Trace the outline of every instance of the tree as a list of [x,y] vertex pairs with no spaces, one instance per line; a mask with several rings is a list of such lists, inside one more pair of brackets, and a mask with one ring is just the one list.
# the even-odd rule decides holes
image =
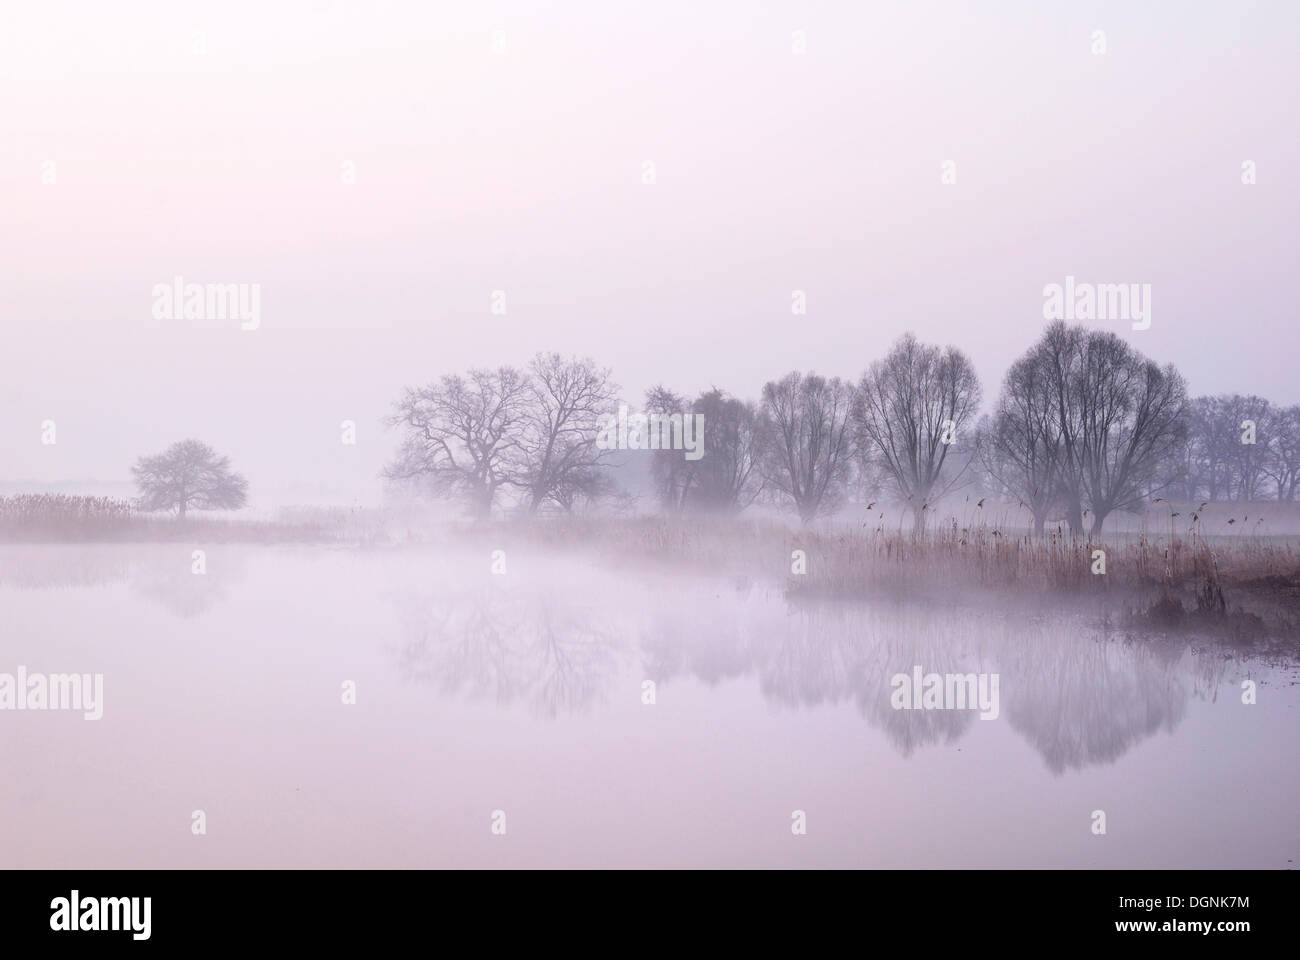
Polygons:
[[1196,397],[1189,403],[1187,457],[1192,498],[1203,494],[1209,500],[1255,500],[1261,496],[1266,478],[1276,479],[1274,472],[1277,445],[1273,436],[1276,427],[1286,422],[1265,399],[1251,395],[1226,395]]
[[762,429],[758,408],[754,403],[741,401],[714,387],[697,397],[691,412],[702,417],[707,441],[702,459],[698,461],[693,502],[700,509],[730,513],[742,510],[754,501],[761,491],[763,484],[758,467]]
[[[1003,394],[1011,430],[1003,449],[1022,447],[1015,455],[1024,466],[1031,460],[1041,480],[1050,464],[1058,480],[1055,486],[1073,534],[1082,535],[1086,505],[1092,514],[1090,534],[1099,535],[1106,517],[1115,510],[1136,508],[1152,491],[1161,489],[1196,471],[1177,466],[1193,458],[1186,449],[1188,404],[1184,380],[1172,366],[1159,367],[1112,333],[1056,322],[1049,325],[1040,341],[1012,368]],[[1041,449],[1030,448],[1029,439],[1041,433]]]
[[384,470],[388,479],[428,482],[436,494],[464,496],[477,518],[489,517],[499,488],[512,482],[512,465],[524,441],[525,419],[532,392],[528,376],[505,365],[495,370],[473,369],[467,378],[452,374],[424,387],[405,389],[387,423],[404,429],[405,437],[396,459]]
[[792,372],[780,380],[765,383],[762,393],[762,415],[766,425],[760,471],[769,485],[792,502],[802,522],[809,523],[819,514],[833,509],[841,500],[851,458],[850,414],[853,401],[853,388],[841,379]]
[[[688,499],[695,488],[702,468],[702,460],[686,460],[680,452],[662,448],[652,451],[651,474],[660,504],[673,513],[684,509]],[[684,397],[661,385],[657,385],[646,391],[645,404],[647,413],[671,416],[676,415],[684,417],[690,414],[690,405]]]
[[1211,500],[1228,499],[1251,501],[1259,497],[1265,477],[1270,475],[1268,468],[1273,448],[1272,439],[1274,412],[1268,401],[1257,396],[1233,394],[1194,398],[1189,407],[1189,434],[1193,461],[1202,480],[1206,497]]
[[548,500],[570,510],[576,498],[594,499],[609,489],[610,484],[603,469],[614,452],[597,447],[598,421],[617,401],[617,388],[608,369],[599,368],[589,359],[564,359],[557,353],[540,353],[532,360],[527,385],[527,399],[523,406],[521,438],[511,454],[512,482],[524,491],[529,511],[534,513]]
[[1235,443],[1231,449],[1231,461],[1234,484],[1235,499],[1242,501],[1253,501],[1261,498],[1262,490],[1267,473],[1266,468],[1274,422],[1274,409],[1268,400],[1254,395],[1232,395],[1229,405],[1235,425]]
[[1300,405],[1276,409],[1272,418],[1272,435],[1269,440],[1265,470],[1274,484],[1277,500],[1282,501],[1294,501],[1297,490],[1300,486]]
[[1078,486],[1087,499],[1093,515],[1090,535],[1099,536],[1106,516],[1117,509],[1131,509],[1143,502],[1160,465],[1175,451],[1185,435],[1187,398],[1184,380],[1172,365],[1161,367],[1147,359],[1112,332],[1086,331],[1077,340],[1079,347],[1068,390],[1074,395],[1070,406],[1078,415],[1069,432]]
[[231,471],[228,457],[218,455],[211,447],[197,440],[187,439],[173,444],[160,454],[140,458],[131,470],[141,493],[141,507],[146,510],[176,509],[178,518],[183,519],[191,506],[197,509],[239,509],[245,505],[247,497],[247,481],[243,476]]
[[1230,426],[1231,414],[1223,409],[1222,397],[1195,397],[1189,404],[1188,419],[1188,469],[1193,498],[1202,494],[1210,501],[1230,498],[1231,486],[1228,463],[1230,444],[1237,438]]
[[952,346],[945,349],[921,344],[910,332],[902,337],[883,360],[874,363],[859,383],[853,417],[859,454],[879,465],[912,507],[917,531],[924,526],[926,508],[953,487],[963,470],[945,470],[952,446],[978,408],[981,392],[978,379],[967,356]]
[[1061,433],[1056,427],[1050,366],[1040,350],[1033,349],[1014,363],[1007,374],[981,449],[981,458],[990,474],[1031,511],[1034,535],[1042,536],[1050,511],[1059,499],[1062,462],[1064,454]]
[[1086,332],[1082,326],[1070,327],[1060,320],[1049,325],[1040,341],[1031,351],[1045,378],[1044,388],[1049,392],[1051,410],[1049,428],[1059,441],[1061,455],[1058,461],[1058,489],[1072,535],[1081,536],[1083,531],[1083,500],[1081,454],[1079,435],[1081,417],[1078,370]]
[[670,510],[736,513],[753,503],[764,486],[759,467],[762,419],[756,404],[731,397],[716,387],[701,393],[693,403],[663,386],[656,386],[646,392],[646,408],[649,413],[670,416],[699,417],[703,436],[707,438],[700,459],[688,461],[676,450],[655,450],[651,465],[652,474],[661,503]]

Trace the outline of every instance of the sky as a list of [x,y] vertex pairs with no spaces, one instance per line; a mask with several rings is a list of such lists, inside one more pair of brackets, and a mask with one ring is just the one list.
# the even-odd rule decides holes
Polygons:
[[[1194,393],[1255,392],[1285,404],[1298,403],[1290,281],[1296,266],[1300,6],[1290,3],[479,2],[0,3],[0,484],[126,483],[134,459],[192,435],[230,455],[256,503],[379,501],[379,472],[399,440],[380,423],[402,387],[481,365],[521,364],[539,350],[593,357],[610,368],[633,404],[656,382],[690,393],[715,385],[747,398],[792,368],[856,378],[904,332],[968,352],[991,402],[1007,367],[1043,330],[1043,286],[1066,281],[1151,284],[1151,328],[1099,320],[1153,359],[1178,365]],[[180,275],[188,282],[260,284],[261,325],[155,317],[153,287]],[[341,443],[341,421],[357,423],[357,444]],[[794,290],[806,292],[807,314],[791,313]],[[505,292],[505,314],[492,313],[493,291]]]

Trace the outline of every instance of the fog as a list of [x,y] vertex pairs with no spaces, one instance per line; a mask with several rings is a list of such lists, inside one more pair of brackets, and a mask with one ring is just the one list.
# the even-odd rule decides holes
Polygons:
[[[855,378],[904,331],[967,350],[989,396],[1011,362],[1042,331],[1043,286],[1066,280],[1152,284],[1151,329],[1108,324],[1150,357],[1179,365],[1196,393],[1255,391],[1283,405],[1298,402],[1289,350],[1294,320],[1287,290],[1298,202],[1287,173],[1300,163],[1295,125],[1281,122],[1300,92],[1291,42],[1300,15],[1292,4],[1266,4],[1255,17],[1215,3],[1178,4],[1177,15],[1115,3],[1085,14],[1065,3],[717,4],[482,3],[475,6],[322,0],[281,5],[235,2],[203,15],[155,1],[109,10],[85,1],[10,8],[0,22],[0,190],[6,200],[0,259],[6,338],[0,361],[4,480],[118,492],[135,458],[190,435],[214,444],[249,475],[253,504],[380,501],[378,474],[397,443],[380,424],[402,387],[471,367],[524,362],[540,349],[596,357],[634,401],[660,381],[693,394],[714,384],[744,398],[793,367]],[[153,287],[178,275],[198,283],[261,284],[262,323],[158,321],[151,312]],[[359,425],[355,448],[337,444],[343,419]],[[806,291],[807,315],[791,316],[793,290]],[[41,444],[43,421],[58,423],[58,444]],[[1107,35],[1105,56],[1090,52],[1094,29]],[[1245,160],[1257,164],[1257,184],[1241,184]],[[792,55],[793,31],[805,31],[806,54]],[[953,161],[956,184],[941,185],[941,164]],[[490,312],[496,290],[506,293],[506,314]],[[643,162],[655,164],[656,183],[643,184]]]
[[[1295,861],[1300,719],[1300,395],[1294,370],[1296,252],[1300,6],[1036,2],[439,2],[234,0],[202,12],[155,0],[121,6],[58,0],[0,11],[0,766],[28,772],[0,790],[0,867],[1286,867]],[[653,429],[699,423],[694,446],[629,442],[628,409]],[[102,679],[102,717],[84,719],[80,695]]]
[[[12,659],[31,670],[103,672],[104,717],[10,712],[0,756],[7,768],[42,772],[7,788],[0,840],[5,866],[812,866],[1283,867],[1294,852],[1296,666],[1176,639],[1133,639],[1064,613],[1042,616],[911,603],[794,605],[761,580],[677,573],[635,560],[612,568],[566,553],[510,548],[507,575],[491,574],[487,541],[388,552],[281,547],[214,548],[204,576],[191,576],[189,546],[4,548],[0,584]],[[1001,675],[1000,712],[891,710],[889,676],[919,666],[941,672],[995,671]],[[1242,679],[1262,684],[1258,706],[1239,705]],[[1090,834],[1088,816],[1108,810],[1109,836]],[[808,835],[790,836],[793,810],[806,811]],[[207,835],[191,836],[190,811],[205,811]],[[39,574],[13,578],[14,552]],[[507,816],[505,837],[488,830],[495,810]],[[355,704],[340,700],[344,682],[355,683]]]

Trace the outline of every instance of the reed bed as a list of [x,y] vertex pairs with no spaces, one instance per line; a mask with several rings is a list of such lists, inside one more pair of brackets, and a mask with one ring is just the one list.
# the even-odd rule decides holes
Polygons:
[[306,542],[334,539],[337,530],[319,521],[271,521],[235,519],[224,517],[189,516],[184,521],[168,515],[140,511],[131,501],[117,498],[55,494],[21,494],[0,498],[0,541],[25,543],[183,541],[200,539],[215,542]]
[[[632,567],[647,561],[697,574],[779,584],[791,600],[850,602],[871,599],[918,599],[971,607],[1012,603],[1022,609],[1072,609],[1143,629],[1200,629],[1243,637],[1269,633],[1300,637],[1300,553],[1293,544],[1264,538],[1241,538],[1231,541],[1191,533],[1119,535],[1092,540],[1053,530],[1041,538],[989,524],[962,525],[954,520],[921,533],[885,527],[793,529],[781,523],[747,519],[645,517],[626,520],[573,519],[558,523],[495,526],[495,544],[596,551],[602,564]],[[1105,573],[1096,573],[1099,552],[1104,553]]]

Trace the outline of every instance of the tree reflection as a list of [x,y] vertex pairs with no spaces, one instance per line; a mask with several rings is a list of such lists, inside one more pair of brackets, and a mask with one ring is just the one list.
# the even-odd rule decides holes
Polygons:
[[195,573],[194,549],[184,545],[151,546],[134,554],[130,583],[137,594],[176,617],[190,619],[198,617],[229,597],[232,588],[244,578],[246,557],[244,551],[236,548],[204,548],[203,573]]
[[441,693],[488,697],[504,707],[522,701],[539,714],[550,716],[579,712],[600,699],[626,658],[617,630],[602,622],[594,610],[545,592],[511,589],[496,583],[454,592],[403,593],[396,600],[404,628],[397,649],[398,669],[408,678],[435,686]]
[[[1193,657],[1186,639],[1133,641],[1109,636],[1094,624],[1066,615],[1032,617],[985,607],[961,609],[909,602],[862,604],[792,604],[780,592],[750,585],[664,576],[642,578],[634,595],[614,590],[555,590],[501,582],[403,595],[399,602],[405,624],[397,656],[403,673],[446,692],[488,697],[503,705],[524,702],[540,714],[552,716],[586,709],[616,687],[633,691],[644,677],[661,684],[689,678],[709,687],[736,680],[752,681],[767,702],[791,711],[849,704],[905,758],[926,747],[956,743],[982,722],[1007,724],[1034,748],[1053,775],[1115,761],[1158,731],[1173,731],[1186,715],[1190,697],[1215,697],[1224,670],[1222,657]],[[926,674],[999,674],[999,719],[981,722],[979,709],[893,709],[891,678],[919,665]]]

